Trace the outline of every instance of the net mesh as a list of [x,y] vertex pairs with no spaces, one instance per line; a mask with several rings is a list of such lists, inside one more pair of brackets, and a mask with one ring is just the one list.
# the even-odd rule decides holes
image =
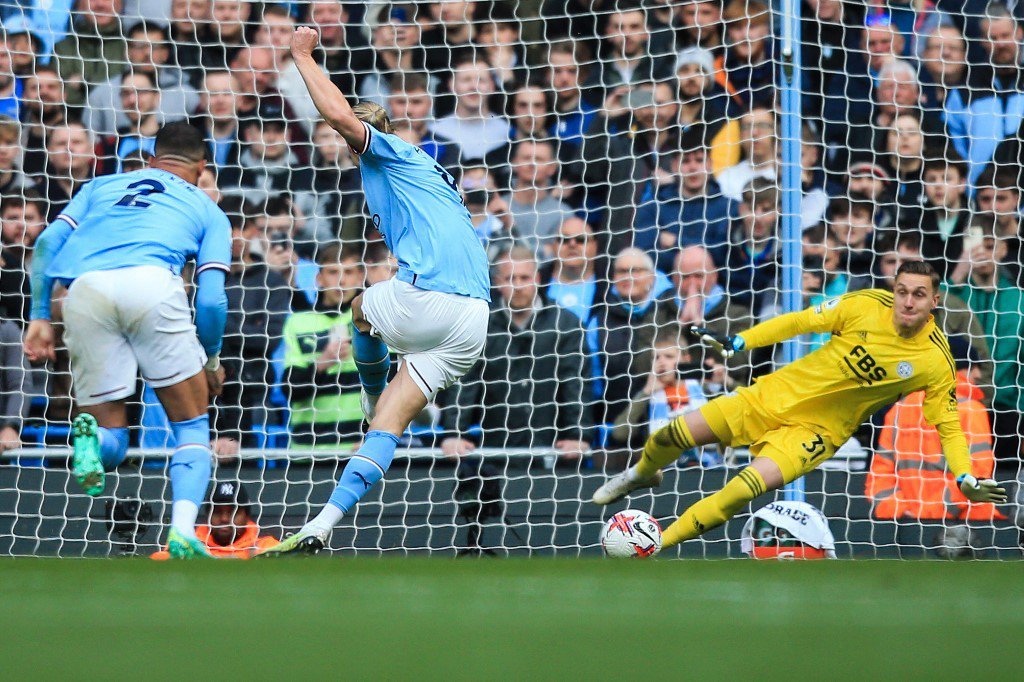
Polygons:
[[[239,0],[0,0],[0,186],[3,230],[0,389],[0,554],[72,556],[156,551],[169,510],[167,420],[152,390],[142,384],[130,402],[133,454],[97,500],[84,496],[67,473],[68,423],[75,410],[66,353],[45,367],[30,367],[20,350],[34,240],[86,180],[144,166],[161,124],[186,119],[209,140],[209,170],[198,183],[231,217],[235,244],[223,360],[229,381],[212,408],[218,481],[241,480],[262,533],[278,536],[297,527],[327,499],[345,457],[361,439],[358,391],[341,317],[318,309],[318,259],[340,244],[345,297],[391,276],[395,267],[366,208],[357,169],[342,137],[321,121],[288,50],[293,27],[312,24],[322,35],[316,56],[348,98],[384,106],[400,137],[421,147],[452,175],[493,262],[496,301],[517,297],[506,253],[538,265],[537,311],[523,326],[496,304],[483,361],[415,420],[386,479],[337,529],[330,548],[340,552],[596,553],[604,511],[588,503],[596,485],[628,463],[653,428],[772,369],[780,359],[763,351],[725,362],[686,341],[679,331],[694,323],[733,333],[782,312],[782,224],[796,220],[802,239],[802,300],[808,306],[863,287],[889,288],[899,260],[924,257],[946,282],[937,316],[961,368],[960,405],[976,470],[1013,484],[1019,472],[1022,391],[1020,175],[1024,88],[1017,3],[809,1],[803,4],[797,73],[800,96],[800,215],[785,215],[780,201],[783,49],[780,7],[754,0],[339,2],[252,3]],[[908,395],[893,411],[876,414],[806,484],[806,498],[830,518],[839,556],[1018,556],[1017,507],[969,508],[943,473],[937,435],[922,422],[920,402]],[[670,520],[749,461],[748,451],[708,448],[683,454],[658,490],[633,496],[630,505]],[[678,550],[684,556],[737,556],[744,515]],[[802,353],[819,348],[828,337],[801,337]]]

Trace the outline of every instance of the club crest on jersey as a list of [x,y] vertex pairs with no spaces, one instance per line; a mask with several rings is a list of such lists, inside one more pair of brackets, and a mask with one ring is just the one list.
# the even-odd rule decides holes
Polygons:
[[814,311],[820,315],[824,310],[829,310],[837,306],[840,301],[840,298],[834,298],[828,301],[827,301],[822,304],[819,304],[814,307]]
[[897,366],[897,373],[900,378],[906,379],[913,375],[914,369],[911,363],[904,361],[900,361]]

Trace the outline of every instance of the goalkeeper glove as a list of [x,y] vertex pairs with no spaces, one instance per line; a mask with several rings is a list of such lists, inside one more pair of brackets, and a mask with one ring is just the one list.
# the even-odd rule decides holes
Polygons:
[[962,492],[971,502],[982,503],[1005,503],[1007,498],[1005,489],[998,486],[997,482],[992,479],[979,480],[970,474],[961,474],[956,480]]
[[702,342],[720,353],[723,357],[727,359],[733,356],[735,352],[742,351],[745,347],[745,343],[742,337],[734,335],[730,337],[716,334],[706,327],[692,326],[689,329],[689,333]]

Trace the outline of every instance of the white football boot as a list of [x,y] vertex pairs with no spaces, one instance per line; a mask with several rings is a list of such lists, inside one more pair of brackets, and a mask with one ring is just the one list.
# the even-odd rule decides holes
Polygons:
[[592,502],[599,505],[606,505],[616,502],[635,490],[658,486],[662,483],[664,476],[660,469],[652,478],[643,479],[635,478],[634,467],[630,467],[605,482],[592,496]]

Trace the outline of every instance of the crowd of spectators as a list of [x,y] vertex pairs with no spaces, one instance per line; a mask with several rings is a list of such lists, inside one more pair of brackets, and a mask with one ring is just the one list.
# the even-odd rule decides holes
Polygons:
[[[210,171],[199,183],[230,214],[234,241],[224,359],[228,382],[214,407],[217,453],[276,442],[298,447],[344,446],[359,440],[358,385],[346,329],[349,303],[359,290],[391,275],[394,265],[367,215],[350,149],[318,116],[287,50],[293,27],[307,23],[321,30],[320,59],[345,95],[383,104],[402,138],[420,147],[450,174],[491,257],[494,302],[484,359],[423,415],[412,437],[459,457],[479,447],[554,448],[567,456],[633,446],[664,420],[772,369],[772,350],[725,362],[691,345],[685,332],[691,324],[735,332],[781,311],[783,224],[793,220],[802,234],[803,298],[808,305],[863,287],[889,288],[900,259],[924,257],[945,279],[938,322],[965,347],[970,397],[990,412],[996,457],[1017,469],[1024,406],[1021,182],[1024,177],[1024,3],[930,2],[803,0],[801,33],[801,198],[797,216],[782,212],[781,47],[777,15],[764,0],[444,0],[433,2],[250,2],[246,0],[0,0],[0,181],[2,232],[0,283],[0,450],[28,441],[28,425],[65,419],[69,402],[60,357],[50,372],[29,368],[17,352],[18,328],[25,323],[33,241],[83,184],[96,176],[140,167],[163,123],[186,119],[208,136]],[[801,340],[808,350],[827,340],[819,336]]]

